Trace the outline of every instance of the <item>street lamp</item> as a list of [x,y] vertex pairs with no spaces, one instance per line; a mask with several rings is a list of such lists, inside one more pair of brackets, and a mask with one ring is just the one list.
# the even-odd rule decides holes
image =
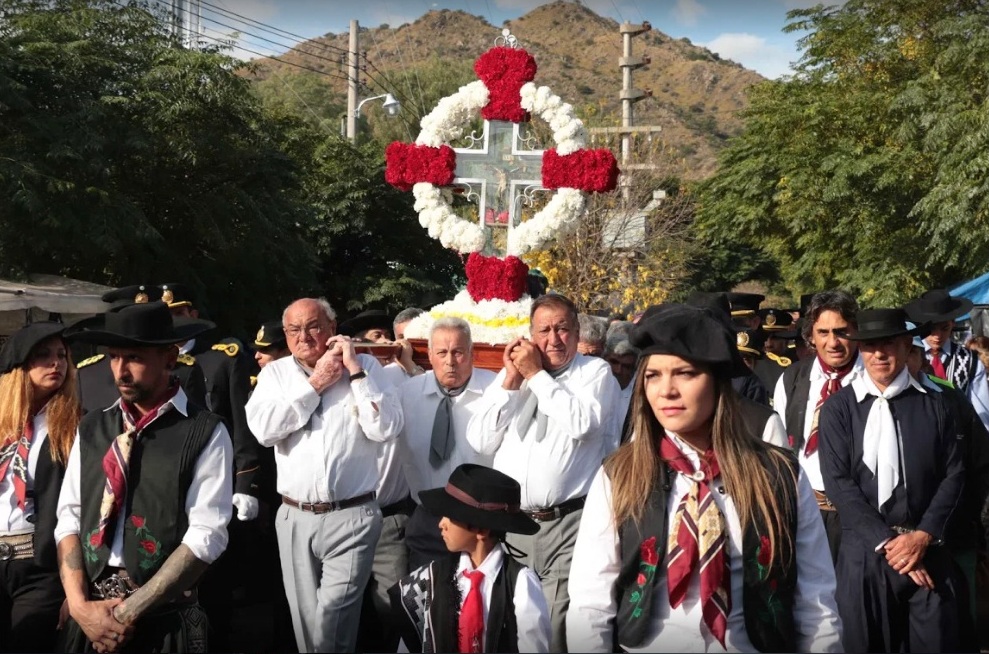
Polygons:
[[390,93],[384,94],[367,98],[358,103],[352,113],[348,113],[346,123],[346,136],[352,141],[356,141],[357,125],[357,120],[360,115],[361,109],[368,101],[384,99],[383,106],[388,117],[396,117],[400,110],[401,106],[399,101]]
[[401,107],[400,102],[390,93],[385,94],[363,99],[357,106],[354,116],[359,118],[362,106],[371,100],[384,99],[383,106],[388,116],[393,117],[397,116]]

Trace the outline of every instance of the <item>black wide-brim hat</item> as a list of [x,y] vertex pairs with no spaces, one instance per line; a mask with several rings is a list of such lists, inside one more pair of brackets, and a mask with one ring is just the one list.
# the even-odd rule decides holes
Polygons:
[[657,306],[649,316],[644,318],[632,328],[629,334],[629,342],[639,349],[641,357],[657,354],[671,354],[693,362],[704,364],[733,377],[750,373],[737,350],[737,334],[715,316],[712,310],[674,303]]
[[338,327],[338,332],[342,335],[349,336],[353,336],[360,332],[375,328],[381,328],[391,330],[393,327],[393,317],[383,310],[367,310],[358,314],[354,317],[341,323]]
[[485,466],[474,464],[462,464],[453,471],[445,487],[421,491],[418,496],[422,506],[431,514],[451,519],[480,529],[529,535],[537,533],[541,526],[520,510],[521,492],[519,483],[503,473]]
[[6,374],[17,368],[24,366],[28,361],[31,351],[40,343],[54,336],[61,336],[66,328],[64,324],[50,321],[41,321],[24,326],[11,335],[0,350],[0,374]]
[[64,331],[67,340],[111,347],[142,347],[177,344],[182,343],[215,327],[211,321],[187,318],[173,319],[168,306],[163,301],[125,306],[116,311],[112,311],[81,320]]
[[861,342],[883,340],[890,338],[907,335],[918,335],[925,336],[929,331],[930,322],[915,326],[909,323],[906,311],[898,308],[887,308],[885,309],[877,309],[859,310],[856,315],[858,326],[856,333],[848,336],[849,340]]
[[951,296],[945,289],[935,289],[926,292],[919,298],[908,304],[904,307],[910,320],[916,323],[929,323],[933,324],[947,322],[966,314],[973,308],[973,302],[967,298]]

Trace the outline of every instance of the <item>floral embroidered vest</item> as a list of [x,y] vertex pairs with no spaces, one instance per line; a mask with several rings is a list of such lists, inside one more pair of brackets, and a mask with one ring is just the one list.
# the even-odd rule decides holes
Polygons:
[[[665,564],[668,530],[667,517],[667,492],[676,473],[663,465],[645,509],[641,524],[629,519],[618,529],[622,564],[614,589],[618,605],[615,627],[617,646],[635,647],[641,645],[647,636],[651,618],[655,583],[666,583],[666,575],[655,568]],[[743,535],[743,593],[742,602],[748,638],[760,652],[796,652],[796,636],[792,609],[797,577],[795,554],[791,548],[780,543],[772,567],[768,567],[770,556],[768,538],[761,535],[767,531],[759,524],[751,524]],[[764,455],[763,465],[774,472],[770,476],[774,483],[776,496],[789,498],[789,532],[795,542],[797,525],[797,489],[788,472],[779,469],[776,460]],[[795,480],[799,470],[796,457],[787,451],[787,463]],[[733,604],[740,598],[732,597]]]
[[[143,585],[155,574],[167,558],[179,545],[188,527],[185,503],[197,459],[219,422],[219,417],[189,403],[189,418],[173,409],[154,420],[137,439],[131,454],[126,501],[120,519],[124,520],[123,558],[128,574],[137,583]],[[79,426],[81,477],[81,518],[80,531],[87,574],[90,580],[96,580],[108,563],[110,546],[96,543],[100,506],[106,477],[102,467],[102,460],[111,443],[122,431],[121,409],[116,407],[106,411],[97,411],[86,414]],[[116,529],[108,526],[111,535]]]

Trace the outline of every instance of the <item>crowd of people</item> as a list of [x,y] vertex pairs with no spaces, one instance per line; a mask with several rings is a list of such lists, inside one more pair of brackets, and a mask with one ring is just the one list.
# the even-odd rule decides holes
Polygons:
[[[633,322],[584,316],[566,296],[545,293],[532,301],[528,336],[504,345],[500,372],[476,367],[469,323],[456,317],[439,318],[428,329],[428,370],[417,364],[404,329],[422,310],[364,312],[344,322],[324,299],[298,298],[278,318],[263,323],[251,345],[216,337],[187,286],[127,286],[106,295],[108,311],[76,323],[36,322],[13,333],[0,350],[0,651],[564,652],[569,651],[978,651],[983,643],[977,620],[989,513],[989,408],[984,337],[956,341],[955,322],[972,304],[935,288],[904,307],[863,309],[850,294],[834,289],[802,297],[800,310],[761,307],[763,296],[743,293],[694,293],[685,302],[652,306]],[[250,602],[263,604],[263,615],[243,619]]]

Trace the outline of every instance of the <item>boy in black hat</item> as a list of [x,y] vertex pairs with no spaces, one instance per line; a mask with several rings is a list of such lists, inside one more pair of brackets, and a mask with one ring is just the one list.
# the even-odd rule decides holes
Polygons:
[[447,548],[456,555],[439,559],[414,571],[390,590],[393,608],[401,620],[404,640],[410,651],[439,652],[547,652],[550,634],[549,612],[539,579],[533,571],[517,562],[503,543],[505,532],[535,534],[540,526],[520,510],[521,488],[515,480],[491,468],[473,464],[463,464],[454,470],[446,487],[421,492],[419,496],[424,507],[432,514],[443,516],[440,527]]
[[945,289],[932,289],[904,307],[910,319],[917,324],[930,323],[930,334],[924,340],[927,358],[935,375],[950,382],[967,396],[985,426],[989,429],[989,384],[985,368],[974,352],[953,342],[951,337],[956,320],[969,312],[974,304],[964,297],[953,297]]

